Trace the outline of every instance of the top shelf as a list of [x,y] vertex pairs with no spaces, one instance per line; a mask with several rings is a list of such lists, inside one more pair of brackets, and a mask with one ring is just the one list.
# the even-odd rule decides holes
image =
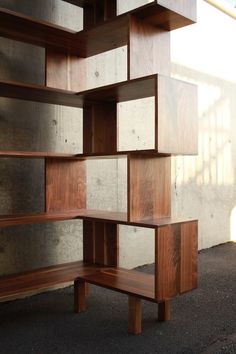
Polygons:
[[[77,32],[40,20],[27,16],[2,8],[0,8],[0,35],[15,40],[20,41],[47,48],[52,48],[83,57],[88,57],[116,48],[127,45],[129,40],[129,21],[130,15],[134,16],[151,24],[151,25],[160,27],[166,30],[172,30],[189,25],[195,22],[196,18],[195,14],[196,4],[196,0],[182,0],[181,2],[166,0],[159,0],[150,3],[124,14],[117,16],[113,19],[85,30]],[[78,1],[67,1],[85,6],[88,1]]]

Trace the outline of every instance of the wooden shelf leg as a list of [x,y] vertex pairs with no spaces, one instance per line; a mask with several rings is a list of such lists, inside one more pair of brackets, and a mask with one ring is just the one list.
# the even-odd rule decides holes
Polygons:
[[170,301],[165,301],[158,304],[158,321],[162,321],[161,322],[170,320]]
[[75,280],[74,285],[74,309],[76,313],[80,313],[85,311],[86,309],[86,301],[85,303],[86,297],[86,283],[83,281],[79,280]]
[[129,332],[136,335],[141,333],[142,329],[141,326],[142,316],[141,299],[138,298],[133,296],[129,296],[129,311],[128,324],[128,328]]

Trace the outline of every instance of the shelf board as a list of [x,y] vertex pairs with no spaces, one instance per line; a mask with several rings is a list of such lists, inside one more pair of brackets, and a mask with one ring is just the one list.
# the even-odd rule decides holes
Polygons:
[[18,82],[12,81],[0,80],[0,97],[14,98],[24,100],[44,103],[55,104],[66,106],[77,107],[81,107],[81,105],[78,101],[76,94],[76,92],[58,89],[50,88],[39,85],[26,84]]
[[0,299],[9,298],[9,297],[19,295],[24,293],[28,293],[40,290],[45,289],[61,284],[65,284],[73,281],[80,276],[83,276],[90,273],[100,269],[101,267],[94,265],[90,265],[81,261],[79,262],[75,262],[62,264],[39,269],[28,272],[1,277],[0,278]]
[[195,221],[195,219],[187,218],[163,218],[143,220],[132,221],[128,221],[127,217],[127,213],[123,212],[103,211],[97,210],[79,209],[75,210],[60,212],[51,212],[36,214],[28,214],[8,215],[4,215],[0,216],[0,227],[6,227],[19,225],[32,224],[70,220],[78,219],[94,221],[98,221],[139,227],[150,228],[154,228],[174,224],[190,222]]
[[152,75],[147,77],[128,81],[124,81],[110,85],[105,86],[95,89],[86,90],[79,93],[71,91],[47,87],[40,85],[27,84],[13,81],[4,80],[0,80],[0,96],[3,97],[12,98],[37,102],[82,108],[91,104],[101,102],[121,102],[154,96],[157,82],[157,75]]
[[[155,1],[135,9],[125,14],[117,16],[113,19],[83,31],[77,32],[40,20],[27,16],[0,7],[0,35],[12,39],[48,48],[53,48],[82,57],[88,57],[129,44],[128,43],[129,15],[135,16],[155,26],[161,27],[167,30],[173,30],[196,22],[194,16],[188,18],[181,14],[181,11],[174,11],[163,6],[162,5],[166,2],[162,1]],[[87,1],[70,1],[86,6]]]
[[133,270],[129,270],[121,268],[105,268],[93,273],[89,273],[79,277],[79,279],[92,284],[103,287],[120,292],[125,294],[132,295],[151,301],[156,302],[155,297],[155,280],[154,275],[147,274],[139,272]]
[[23,151],[9,151],[5,150],[7,151],[0,151],[0,158],[40,158],[38,159],[45,158],[50,158],[63,160],[62,159],[76,160],[80,159],[77,155],[64,153],[44,152]]
[[47,222],[61,221],[70,220],[76,219],[78,216],[78,211],[67,211],[63,212],[44,213],[36,214],[28,214],[8,215],[4,215],[0,216],[0,227],[5,227],[12,226],[29,224],[33,224]]

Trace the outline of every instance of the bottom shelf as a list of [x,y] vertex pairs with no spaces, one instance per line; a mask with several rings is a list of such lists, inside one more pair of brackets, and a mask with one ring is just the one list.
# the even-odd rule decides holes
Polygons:
[[93,272],[100,269],[101,267],[94,265],[90,265],[80,261],[78,262],[66,263],[64,264],[42,268],[28,272],[22,273],[6,276],[0,278],[0,299],[8,298],[19,295],[25,293],[30,293],[35,291],[40,290],[46,289],[60,284],[65,284],[73,281],[80,276]]
[[147,274],[132,270],[129,270],[121,268],[101,268],[99,272],[88,273],[84,275],[79,277],[79,279],[92,284],[100,286],[123,293],[136,296],[150,301],[157,302],[155,298],[155,282],[154,275]]
[[154,283],[154,276],[136,271],[110,267],[102,267],[98,265],[93,265],[80,261],[42,268],[28,272],[6,276],[0,278],[0,299],[2,300],[20,295],[34,292],[40,290],[47,289],[56,285],[69,283],[77,279],[80,279],[92,284],[97,285],[127,294],[132,295],[151,301],[155,301]]

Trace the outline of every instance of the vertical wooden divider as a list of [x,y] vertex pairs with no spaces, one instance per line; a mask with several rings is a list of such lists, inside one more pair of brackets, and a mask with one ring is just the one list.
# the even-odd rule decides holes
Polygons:
[[128,80],[155,74],[170,75],[170,32],[154,26],[133,16],[129,16],[129,29],[128,52]]
[[116,0],[92,0],[90,4],[84,7],[84,29],[86,29],[115,17],[117,13],[117,7]]
[[[84,108],[83,123],[83,152],[86,154],[104,153],[104,155],[117,152],[117,108],[116,103],[105,103],[91,105]],[[102,265],[118,266],[119,260],[119,248],[118,225],[110,223],[88,221],[84,221],[83,237],[84,243],[83,251],[85,261]]]
[[136,221],[142,219],[152,219],[170,216],[171,212],[171,161],[169,157],[158,157],[145,155],[131,154],[128,157],[128,221]]

